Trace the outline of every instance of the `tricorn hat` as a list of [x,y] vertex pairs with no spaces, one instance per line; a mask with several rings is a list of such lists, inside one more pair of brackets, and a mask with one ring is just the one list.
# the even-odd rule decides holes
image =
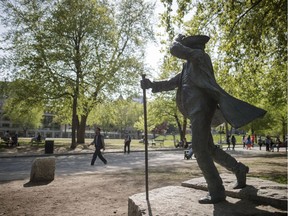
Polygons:
[[183,39],[179,42],[183,45],[193,49],[204,49],[205,47],[205,45],[210,39],[211,38],[205,35],[195,35],[191,36],[183,37]]

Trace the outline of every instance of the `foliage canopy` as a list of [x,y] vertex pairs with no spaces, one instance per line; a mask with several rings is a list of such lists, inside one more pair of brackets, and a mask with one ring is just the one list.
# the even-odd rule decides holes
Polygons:
[[[161,0],[166,9],[162,16],[162,23],[166,28],[167,33],[171,41],[176,36],[176,32],[181,29],[182,33],[189,35],[202,34],[210,35],[211,39],[207,45],[207,50],[210,54],[213,60],[214,68],[218,83],[229,93],[243,100],[265,109],[270,113],[262,120],[256,121],[249,125],[252,131],[256,129],[259,133],[287,134],[287,87],[286,83],[287,79],[287,1],[278,0],[268,1],[263,0],[251,1],[230,1],[218,0],[214,1],[204,0],[195,1],[187,0],[172,1],[170,0]],[[164,69],[167,75],[167,70],[172,71],[179,66],[171,66],[174,60],[168,54],[165,58]]]

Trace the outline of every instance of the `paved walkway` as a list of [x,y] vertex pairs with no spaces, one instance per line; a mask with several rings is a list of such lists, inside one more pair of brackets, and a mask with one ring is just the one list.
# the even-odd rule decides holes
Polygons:
[[[118,151],[111,150],[104,153],[104,157],[108,160],[108,164],[104,165],[101,160],[97,159],[94,167],[90,163],[93,151],[81,150],[83,151],[64,152],[51,155],[49,154],[40,154],[30,153],[14,155],[0,153],[0,181],[7,181],[21,179],[25,179],[30,177],[30,172],[33,160],[37,157],[47,157],[56,156],[56,175],[61,176],[76,175],[91,174],[96,173],[128,170],[137,168],[145,170],[145,155],[144,151],[136,151],[132,152],[128,155]],[[168,165],[172,165],[183,164],[183,149],[161,149],[163,150],[152,151],[150,150],[148,155],[149,161],[149,167]],[[227,151],[231,154],[237,157],[237,155],[263,155],[279,154],[276,152],[266,152],[265,150],[259,151],[259,149],[246,150],[246,149],[239,148],[234,151]],[[184,163],[196,163],[196,159],[192,160],[184,160]],[[281,149],[280,154],[287,154],[286,149]]]
[[[117,171],[121,171],[128,170],[136,168],[145,169],[145,156],[144,152],[135,152],[128,154],[124,155],[123,153],[105,153],[104,156],[107,160],[109,164],[104,165],[101,160],[97,159],[94,166],[90,165],[92,154],[60,155],[56,157],[56,169],[55,174],[59,176],[78,175],[98,173],[104,172]],[[30,172],[32,163],[35,158],[34,156],[30,157],[26,156],[24,157],[12,157],[0,158],[0,181],[14,180],[21,179],[25,179],[30,177]],[[165,164],[183,164],[183,151],[154,151],[149,153],[149,167],[158,166]]]

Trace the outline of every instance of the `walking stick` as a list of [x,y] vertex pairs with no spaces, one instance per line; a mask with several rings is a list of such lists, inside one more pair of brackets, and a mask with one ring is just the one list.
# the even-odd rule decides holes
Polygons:
[[[148,179],[148,144],[147,127],[147,113],[146,96],[146,89],[143,88],[143,99],[144,117],[144,132],[145,150],[145,174],[146,192],[146,200],[149,200],[149,196]],[[144,80],[146,75],[144,74],[142,74],[142,80]]]

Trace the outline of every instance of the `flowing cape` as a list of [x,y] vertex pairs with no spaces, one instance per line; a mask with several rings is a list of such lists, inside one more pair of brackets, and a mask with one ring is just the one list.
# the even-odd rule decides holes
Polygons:
[[239,128],[247,124],[260,117],[263,117],[266,113],[266,111],[262,109],[252,105],[244,101],[238,99],[230,95],[222,89],[218,103],[218,105],[219,109],[217,109],[214,115],[212,122],[212,126],[216,126],[221,124],[226,121],[235,128]]

